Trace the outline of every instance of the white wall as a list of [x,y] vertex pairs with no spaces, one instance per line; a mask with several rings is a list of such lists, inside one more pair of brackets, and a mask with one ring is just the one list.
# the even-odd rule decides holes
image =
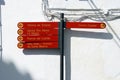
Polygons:
[[[3,49],[1,55],[2,53],[2,61],[0,61],[0,80],[59,80],[59,64],[60,59],[58,50],[26,50],[18,49],[17,46],[18,41],[17,40],[17,35],[18,37],[17,30],[18,30],[17,25],[18,22],[27,22],[34,21],[32,22],[39,21],[46,21],[41,10],[41,0],[5,0],[5,5],[1,5],[1,17],[0,15],[2,26],[2,45]],[[106,29],[102,30],[87,30],[83,29],[77,30],[65,30],[65,50],[66,66],[67,80],[116,80],[120,80],[120,44],[119,46],[120,41],[115,36],[109,27],[111,26],[116,32],[118,36],[119,34],[120,36],[120,29],[119,27],[120,19],[112,21],[108,22],[107,23],[107,30]],[[119,0],[114,0],[114,4],[112,0],[103,0],[105,1],[97,0],[93,0],[93,1],[98,8],[106,9],[111,8],[116,8],[114,7],[120,8],[119,2],[120,2]],[[86,7],[90,7],[89,3],[85,1],[85,5],[87,3]],[[75,1],[69,0],[67,0],[73,2]],[[117,43],[114,41],[117,40]],[[110,32],[107,31],[108,29]]]

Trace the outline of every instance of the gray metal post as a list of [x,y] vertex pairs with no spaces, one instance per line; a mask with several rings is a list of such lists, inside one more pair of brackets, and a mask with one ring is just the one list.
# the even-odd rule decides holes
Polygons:
[[64,23],[64,14],[62,13],[60,14],[61,18],[59,29],[59,35],[60,39],[59,37],[60,42],[59,40],[60,44],[59,42],[60,50],[60,54],[61,52],[60,57],[60,80],[64,80],[64,26],[65,28]]

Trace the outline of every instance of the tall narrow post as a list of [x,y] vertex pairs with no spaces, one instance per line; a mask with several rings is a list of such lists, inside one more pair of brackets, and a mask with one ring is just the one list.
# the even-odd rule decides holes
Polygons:
[[60,39],[59,37],[60,41],[60,45],[59,43],[60,47],[60,54],[61,52],[60,57],[60,80],[64,80],[64,14],[62,13],[60,14],[61,18],[59,29],[59,31],[60,35],[59,33]]

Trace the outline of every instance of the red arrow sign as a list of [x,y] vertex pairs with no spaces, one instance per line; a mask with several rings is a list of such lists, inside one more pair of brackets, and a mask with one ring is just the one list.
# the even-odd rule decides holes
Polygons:
[[[57,22],[21,22],[17,24],[18,28],[21,28],[16,32],[21,36],[18,36],[17,40],[21,42],[17,44],[18,48],[59,48],[58,45],[58,41],[59,27],[59,23]],[[66,26],[64,26],[68,29],[73,28],[81,28],[96,29],[102,29],[106,27],[106,24],[102,22],[66,22]]]
[[49,42],[54,41],[58,42],[58,36],[18,36],[18,39],[17,37],[18,41],[23,42],[46,42],[44,41]]
[[72,28],[82,28],[95,29],[104,29],[106,26],[106,24],[102,22],[66,22],[66,27],[67,29]]
[[40,29],[38,28],[47,29],[51,29],[58,28],[59,23],[57,22],[20,22],[17,24],[18,28],[22,28],[27,29],[25,28],[30,29],[38,29],[36,28]]
[[54,35],[58,35],[58,29],[18,29],[17,33],[20,35],[27,36],[42,36],[47,35],[45,36],[50,35],[48,36]]
[[[59,26],[59,22],[19,22],[17,26],[19,27],[17,28],[31,29],[41,29],[39,28],[46,29],[53,29],[57,28],[57,30]],[[66,22],[66,27],[67,29],[72,28],[82,28],[95,29],[104,29],[106,26],[106,24],[102,22]]]
[[28,47],[28,49],[31,48],[47,48],[45,49],[52,48],[58,48],[58,42],[43,42],[39,43],[18,43],[17,47],[18,45],[18,48],[23,48],[27,49]]

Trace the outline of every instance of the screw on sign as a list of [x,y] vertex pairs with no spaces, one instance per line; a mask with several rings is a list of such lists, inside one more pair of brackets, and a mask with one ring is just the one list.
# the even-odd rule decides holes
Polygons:
[[17,27],[18,25],[18,28],[22,28],[23,27],[23,23],[19,22],[21,23],[18,23]]
[[100,25],[103,30],[106,26],[106,24],[105,23],[101,23],[101,25]]
[[17,46],[19,48],[23,48],[23,43],[18,43]]
[[24,34],[23,33],[23,30],[21,29],[20,29],[16,32],[20,35]]
[[18,36],[17,39],[18,41],[22,42],[23,41],[23,37],[22,36]]

